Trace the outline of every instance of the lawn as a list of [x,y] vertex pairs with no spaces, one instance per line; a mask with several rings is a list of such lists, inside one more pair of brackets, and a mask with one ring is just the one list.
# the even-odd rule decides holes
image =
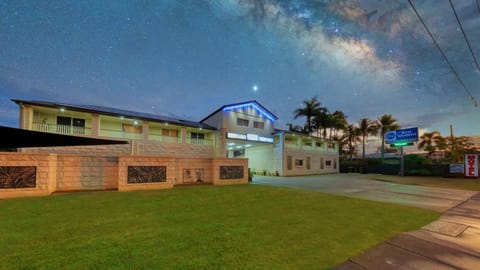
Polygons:
[[242,185],[222,187],[204,186],[177,188],[171,190],[130,192],[98,192],[56,195],[47,197],[0,200],[0,269],[328,269],[380,242],[400,232],[419,228],[437,218],[439,214],[432,211],[337,196],[308,191],[257,185]]
[[415,185],[433,187],[445,188],[467,190],[480,191],[480,179],[464,178],[455,178],[433,177],[412,176],[408,176],[400,177],[402,176],[384,175],[372,175],[368,178],[372,180],[391,182],[408,185]]

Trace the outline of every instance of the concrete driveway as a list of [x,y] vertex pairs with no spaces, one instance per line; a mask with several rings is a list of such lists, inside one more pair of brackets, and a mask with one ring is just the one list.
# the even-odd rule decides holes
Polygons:
[[375,270],[379,269],[406,270],[416,269],[423,270],[456,269],[480,269],[480,193],[468,191],[405,185],[369,180],[366,175],[356,174],[337,174],[331,175],[296,177],[271,177],[257,176],[253,178],[253,183],[305,189],[334,194],[430,209],[443,212],[439,219],[415,231],[401,233],[350,259],[335,268],[339,270]]
[[253,184],[262,184],[313,190],[321,192],[334,194],[377,201],[399,204],[429,209],[441,212],[444,212],[453,207],[463,202],[475,194],[477,192],[458,190],[408,185],[404,185],[393,183],[369,180],[367,175],[359,174],[329,174],[331,175],[309,176],[283,177],[253,176]]

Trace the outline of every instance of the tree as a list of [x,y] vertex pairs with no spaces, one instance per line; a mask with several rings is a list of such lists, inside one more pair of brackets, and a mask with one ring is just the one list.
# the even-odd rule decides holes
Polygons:
[[343,130],[346,126],[348,124],[346,120],[347,117],[346,116],[342,111],[337,110],[328,116],[331,118],[330,123],[331,124],[330,129],[330,135],[329,139],[332,139],[332,129],[335,133],[335,137],[336,135],[336,131],[341,130]]
[[318,130],[322,130],[322,137],[325,138],[326,138],[326,131],[331,125],[331,119],[329,115],[328,110],[324,109],[326,110],[321,110],[317,112],[317,113],[313,119],[313,126],[318,132]]
[[291,123],[287,123],[286,125],[288,126],[289,130],[289,131],[293,132],[302,133],[306,133],[305,128],[298,125],[294,125]]
[[427,151],[429,156],[434,152],[437,150],[440,150],[440,148],[446,147],[445,139],[441,136],[440,132],[436,131],[434,131],[429,133],[425,132],[421,137],[420,135],[420,140],[417,146],[417,148],[422,150]]
[[398,121],[390,114],[385,114],[377,118],[377,128],[380,132],[381,140],[381,159],[383,163],[385,148],[385,140],[384,136],[386,132],[399,129],[400,127],[396,122]]
[[312,118],[322,111],[326,111],[326,108],[322,107],[316,96],[315,96],[308,100],[304,100],[302,104],[304,106],[301,108],[299,108],[294,111],[294,119],[305,116],[306,118],[305,131],[309,134],[313,131]]
[[366,118],[363,118],[359,120],[358,127],[360,135],[362,138],[362,159],[365,160],[365,143],[366,137],[367,139],[369,135],[377,135],[378,131],[378,129],[375,121],[372,121]]
[[353,156],[355,148],[356,142],[359,142],[360,140],[360,130],[355,125],[351,124],[350,124],[348,125],[347,125],[344,131],[344,137],[348,142],[348,150],[350,158],[351,159],[353,159]]

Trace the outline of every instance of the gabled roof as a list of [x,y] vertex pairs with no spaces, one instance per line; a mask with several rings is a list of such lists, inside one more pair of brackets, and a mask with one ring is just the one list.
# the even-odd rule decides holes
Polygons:
[[267,118],[273,121],[277,120],[278,118],[276,115],[271,112],[258,102],[255,100],[251,100],[249,101],[241,102],[224,105],[206,117],[201,120],[200,122],[202,122],[206,120],[217,113],[218,112],[222,110],[224,111],[233,110],[240,108],[249,107],[253,107],[263,115]]
[[100,106],[90,105],[82,105],[72,104],[57,102],[52,102],[29,100],[22,100],[12,99],[15,103],[20,104],[26,104],[45,107],[56,108],[63,108],[69,110],[91,113],[94,113],[118,117],[136,118],[134,119],[149,121],[173,124],[182,126],[200,128],[208,129],[212,130],[216,130],[216,128],[206,124],[188,120],[175,118],[161,115],[157,115],[114,108]]

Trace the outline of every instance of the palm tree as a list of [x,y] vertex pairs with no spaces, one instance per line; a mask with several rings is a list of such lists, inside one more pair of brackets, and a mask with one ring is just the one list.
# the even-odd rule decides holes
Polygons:
[[294,119],[305,116],[306,118],[306,122],[305,129],[308,134],[309,134],[313,131],[312,118],[320,112],[324,110],[326,110],[326,108],[322,107],[316,96],[315,96],[309,100],[304,100],[302,106],[303,104],[303,108],[299,108],[294,111]]
[[385,148],[384,143],[385,145],[385,140],[384,136],[386,132],[396,130],[400,128],[400,127],[396,122],[398,121],[390,114],[385,114],[377,118],[377,124],[376,122],[377,127],[380,132],[381,140],[381,159],[383,163]]
[[421,136],[420,137],[420,141],[417,146],[418,149],[420,149],[424,150],[428,152],[429,156],[438,149],[440,149],[440,146],[443,147],[444,143],[443,144],[444,139],[438,131],[434,131],[430,133],[426,132]]
[[375,121],[372,121],[366,118],[363,118],[359,120],[358,126],[359,132],[362,137],[362,147],[363,145],[362,154],[362,159],[365,160],[365,143],[366,137],[367,139],[369,135],[377,135],[378,131],[378,128]]
[[352,124],[348,124],[350,125],[347,125],[344,131],[344,137],[348,142],[348,146],[350,159],[353,159],[353,155],[355,147],[354,147],[356,143],[360,141],[360,132],[359,128]]
[[328,112],[328,110],[324,109],[326,110],[321,110],[317,112],[313,119],[313,126],[317,131],[321,129],[322,131],[322,137],[326,139],[327,127],[328,129],[331,125],[331,120],[330,115]]
[[329,139],[332,139],[332,129],[335,133],[335,137],[336,135],[336,131],[338,130],[342,130],[346,127],[347,123],[346,118],[347,118],[343,112],[338,110],[336,110],[336,111],[329,115],[330,119],[330,135]]

